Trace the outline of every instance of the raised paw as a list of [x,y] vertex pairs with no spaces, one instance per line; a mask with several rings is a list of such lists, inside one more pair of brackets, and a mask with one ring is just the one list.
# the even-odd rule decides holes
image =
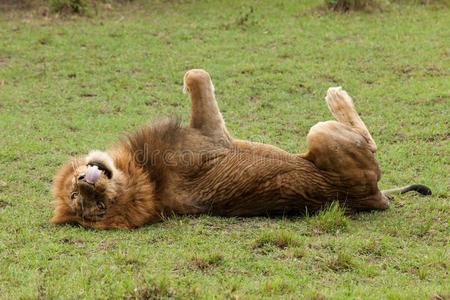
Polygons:
[[352,98],[348,94],[347,92],[340,87],[332,87],[328,89],[327,94],[325,98],[327,105],[329,109],[337,121],[352,127],[365,137],[369,145],[371,151],[375,152],[377,148],[376,145],[367,128],[356,111],[354,107]]
[[183,81],[183,93],[190,93],[194,91],[198,91],[207,90],[210,92],[214,93],[214,87],[211,80],[209,73],[202,69],[191,69],[185,73]]
[[349,125],[353,125],[353,123],[356,113],[354,109],[353,102],[351,98],[346,91],[339,87],[332,87],[328,89],[325,99],[329,109],[338,121]]

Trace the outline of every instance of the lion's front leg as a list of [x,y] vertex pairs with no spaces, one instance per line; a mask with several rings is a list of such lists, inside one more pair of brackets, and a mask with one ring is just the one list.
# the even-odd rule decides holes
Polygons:
[[193,128],[199,129],[203,134],[212,138],[216,141],[220,142],[226,145],[230,145],[232,140],[226,128],[225,123],[221,114],[215,97],[214,88],[210,76],[206,71],[199,69],[194,69],[187,72],[184,77],[184,90],[190,94],[192,102],[192,109],[190,125]]

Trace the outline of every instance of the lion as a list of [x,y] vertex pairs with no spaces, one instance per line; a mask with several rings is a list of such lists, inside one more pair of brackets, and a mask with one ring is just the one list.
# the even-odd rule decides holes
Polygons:
[[53,181],[54,213],[51,222],[55,224],[78,224],[85,227],[102,229],[113,228],[135,228],[162,221],[173,215],[197,215],[236,216],[243,217],[314,213],[337,201],[349,212],[372,210],[384,210],[388,208],[391,194],[413,190],[425,195],[431,194],[431,189],[422,185],[410,185],[402,188],[380,191],[377,185],[381,175],[378,163],[375,158],[376,144],[354,107],[351,97],[340,86],[328,89],[325,101],[335,120],[318,123],[312,127],[307,135],[307,151],[303,153],[290,153],[271,145],[236,139],[229,133],[215,98],[214,86],[208,73],[200,69],[192,69],[184,75],[184,89],[191,96],[192,108],[189,126],[182,126],[179,120],[174,118],[157,121],[123,138],[113,147],[106,151],[93,150],[86,157],[70,159],[57,173]]

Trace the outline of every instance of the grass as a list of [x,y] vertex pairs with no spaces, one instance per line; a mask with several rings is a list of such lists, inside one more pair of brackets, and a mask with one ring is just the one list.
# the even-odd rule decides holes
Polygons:
[[331,10],[344,12],[353,11],[363,11],[372,12],[376,10],[381,10],[382,6],[381,2],[377,0],[325,0],[326,7]]
[[273,231],[264,232],[261,237],[260,237],[255,241],[254,246],[255,249],[260,248],[270,247],[274,247],[284,249],[290,246],[298,246],[300,243],[295,233],[288,231],[284,230],[279,232]]
[[347,229],[349,225],[349,220],[345,214],[345,210],[340,206],[338,202],[333,202],[329,207],[324,209],[309,219],[309,223],[313,226],[315,230],[319,232],[334,233],[338,233]]
[[[71,299],[238,298],[429,299],[450,296],[449,280],[449,134],[450,96],[449,92],[450,26],[449,10],[428,6],[393,5],[387,12],[371,14],[364,13],[338,14],[315,10],[321,1],[278,1],[219,2],[213,1],[174,1],[115,5],[93,17],[45,17],[33,11],[1,11],[0,19],[0,299]],[[377,156],[384,174],[379,186],[385,188],[417,182],[429,185],[434,190],[431,198],[408,194],[395,197],[390,210],[345,217],[333,211],[305,218],[258,218],[174,217],[165,222],[133,231],[98,231],[69,226],[59,227],[51,225],[50,186],[55,169],[71,155],[81,155],[93,148],[103,149],[114,142],[122,132],[133,130],[149,120],[177,113],[187,121],[191,103],[181,93],[182,77],[186,69],[203,67],[212,74],[221,107],[230,130],[237,137],[270,143],[294,152],[305,149],[305,137],[312,124],[331,118],[323,99],[327,87],[341,85],[354,97],[356,107],[379,145]],[[265,246],[255,248],[258,240]]]

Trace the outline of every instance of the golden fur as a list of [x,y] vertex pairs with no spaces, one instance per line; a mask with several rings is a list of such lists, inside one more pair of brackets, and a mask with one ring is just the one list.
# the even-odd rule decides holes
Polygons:
[[[376,187],[380,177],[380,171],[374,156],[376,145],[366,127],[354,109],[351,98],[341,88],[330,88],[327,94],[326,101],[337,121],[321,122],[312,127],[307,137],[308,149],[305,154],[292,154],[270,145],[234,139],[228,132],[214,96],[214,89],[208,73],[202,70],[191,70],[184,75],[185,90],[190,93],[192,101],[192,112],[190,125],[184,128],[177,120],[167,119],[149,125],[124,139],[108,152],[93,151],[87,157],[73,160],[65,164],[56,174],[53,185],[55,199],[54,224],[75,223],[86,227],[103,228],[134,228],[159,221],[172,214],[209,214],[227,216],[251,216],[316,212],[333,201],[339,201],[350,211],[384,209],[388,208],[388,198]],[[87,183],[83,179],[88,165],[97,165],[104,171],[95,185]]]

